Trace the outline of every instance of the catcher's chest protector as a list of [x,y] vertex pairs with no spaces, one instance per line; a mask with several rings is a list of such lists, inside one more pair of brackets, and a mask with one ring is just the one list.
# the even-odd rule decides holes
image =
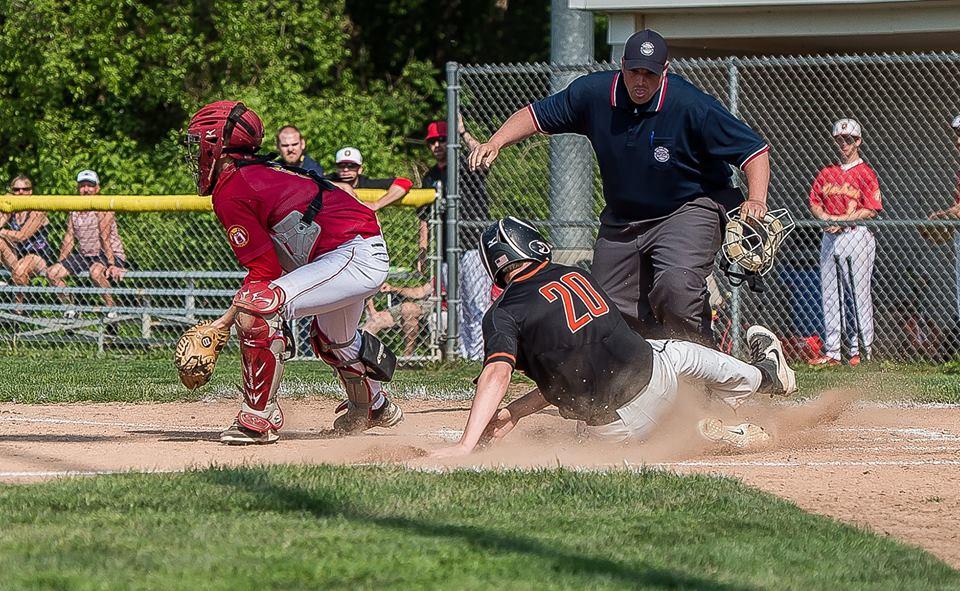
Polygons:
[[310,262],[310,256],[320,236],[321,229],[318,223],[312,220],[307,224],[302,212],[292,211],[279,222],[271,228],[271,236],[281,267],[288,272],[303,266]]

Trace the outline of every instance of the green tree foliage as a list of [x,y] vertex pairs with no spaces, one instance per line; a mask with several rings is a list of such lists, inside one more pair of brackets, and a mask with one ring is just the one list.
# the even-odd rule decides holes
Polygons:
[[[183,162],[178,138],[193,111],[210,100],[241,99],[262,116],[268,131],[265,148],[273,149],[273,131],[287,123],[298,125],[308,142],[308,152],[329,168],[335,149],[352,144],[365,152],[368,174],[411,174],[413,168],[403,138],[423,126],[443,97],[436,69],[422,60],[406,60],[399,75],[360,84],[350,70],[349,25],[342,0],[298,0],[279,3],[271,0],[187,0],[175,3],[146,0],[11,0],[0,4],[0,172],[6,181],[19,171],[30,174],[40,193],[73,193],[76,172],[86,167],[99,171],[105,193],[134,194],[190,193],[195,189]],[[189,234],[175,244],[185,252],[211,246],[191,243],[191,235],[206,243],[216,225],[211,216],[196,216],[189,221],[147,216],[125,216],[124,233],[142,266],[157,268],[163,260],[177,260],[177,252],[146,254],[159,226],[175,230],[179,223],[208,225],[212,231]]]
[[300,126],[308,140],[308,151],[329,166],[334,151],[348,141],[372,155],[370,168],[373,173],[404,169],[402,131],[420,126],[429,113],[417,104],[441,100],[442,91],[434,69],[423,61],[409,60],[394,79],[371,81],[362,89],[350,72],[349,26],[342,1],[307,0],[279,3],[268,0],[199,0],[161,3],[148,0],[84,0],[66,3],[55,0],[15,0],[0,4],[0,164],[7,177],[20,170],[32,174],[43,192],[72,192],[75,172],[83,167],[97,168],[110,192],[189,192],[192,183],[179,161],[178,133],[195,108],[213,99],[232,98],[243,100],[262,115],[269,132],[288,122]]

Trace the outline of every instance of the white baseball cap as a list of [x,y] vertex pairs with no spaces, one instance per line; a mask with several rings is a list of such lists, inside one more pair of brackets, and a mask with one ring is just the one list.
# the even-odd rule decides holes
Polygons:
[[960,133],[960,115],[957,115],[952,121],[951,125],[953,129],[959,133]]
[[96,172],[92,170],[87,169],[81,171],[77,176],[77,182],[92,182],[97,185],[100,184],[98,176]]
[[847,135],[860,138],[862,135],[862,129],[860,124],[855,120],[851,118],[845,118],[837,121],[833,126],[832,135],[835,137],[843,135]]
[[357,148],[351,147],[345,147],[336,152],[335,159],[335,163],[347,162],[351,162],[361,166],[363,162],[361,153]]

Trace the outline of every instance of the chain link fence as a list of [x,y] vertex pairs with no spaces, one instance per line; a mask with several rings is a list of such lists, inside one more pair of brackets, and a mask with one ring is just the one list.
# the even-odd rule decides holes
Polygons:
[[[185,328],[202,319],[211,320],[225,312],[247,272],[237,264],[222,227],[211,212],[113,212],[116,230],[111,242],[116,262],[126,262],[122,278],[104,276],[107,261],[103,251],[100,224],[105,218],[96,212],[22,212],[0,215],[0,348],[10,351],[53,350],[58,354],[90,355],[143,353],[155,350],[168,354]],[[361,325],[380,336],[408,365],[439,359],[444,337],[445,304],[435,289],[440,266],[438,206],[421,207],[390,206],[378,212],[391,256],[390,276],[383,290],[368,301]],[[291,322],[294,358],[316,359],[308,343],[309,318]],[[29,179],[14,179],[9,186],[30,186]]]
[[[671,69],[714,96],[767,139],[771,146],[770,208],[787,208],[799,223],[784,246],[762,294],[733,286],[718,273],[714,297],[715,331],[724,349],[735,350],[748,323],[763,323],[783,336],[793,360],[810,359],[827,352],[823,341],[842,328],[847,356],[857,351],[858,332],[868,343],[873,326],[872,354],[875,359],[936,363],[960,355],[960,240],[955,239],[956,214],[930,221],[930,214],[953,207],[958,190],[960,140],[949,124],[960,110],[960,53],[766,58],[684,59],[671,62]],[[460,189],[461,249],[476,243],[472,228],[509,213],[538,221],[555,243],[564,262],[588,265],[603,203],[600,177],[587,139],[564,135],[552,137],[537,136],[505,150],[483,181],[483,200],[476,199],[477,190]],[[524,64],[455,67],[459,90],[453,110],[463,116],[467,129],[477,137],[488,138],[515,110],[562,88],[572,79],[590,71],[617,68],[613,63],[576,66]],[[839,232],[811,214],[810,192],[819,170],[839,159],[831,131],[833,122],[849,116],[863,126],[862,158],[877,172],[884,208],[876,218],[846,225]]]

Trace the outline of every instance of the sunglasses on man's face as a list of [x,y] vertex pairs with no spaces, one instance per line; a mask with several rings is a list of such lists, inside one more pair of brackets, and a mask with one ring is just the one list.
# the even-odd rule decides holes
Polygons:
[[360,165],[353,163],[339,163],[335,166],[339,169],[344,170],[359,170]]
[[32,186],[12,186],[11,188],[11,192],[15,193],[31,191],[32,190]]
[[428,139],[427,141],[427,145],[430,146],[441,143],[445,143],[447,142],[447,138],[442,136],[441,137],[437,137]]
[[835,136],[835,142],[839,145],[851,145],[855,144],[858,138],[851,136]]
[[97,186],[97,184],[89,181],[83,181],[78,183],[79,188],[80,187],[90,187],[92,188]]

